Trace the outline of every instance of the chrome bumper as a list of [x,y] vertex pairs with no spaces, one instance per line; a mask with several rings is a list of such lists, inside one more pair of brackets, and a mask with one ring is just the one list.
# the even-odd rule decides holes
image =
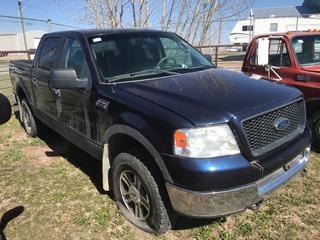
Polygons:
[[219,217],[242,211],[262,201],[269,196],[272,191],[284,184],[289,182],[305,168],[309,160],[310,154],[310,146],[305,149],[303,153],[298,155],[282,168],[277,170],[271,174],[258,181],[248,185],[226,191],[212,192],[196,192],[182,189],[168,183],[166,185],[170,200],[173,207],[179,213],[190,216],[199,217]]

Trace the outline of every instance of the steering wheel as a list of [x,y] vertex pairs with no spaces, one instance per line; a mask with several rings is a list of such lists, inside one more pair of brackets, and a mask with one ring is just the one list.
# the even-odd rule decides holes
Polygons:
[[167,56],[167,57],[162,58],[156,65],[156,68],[161,66],[161,64],[165,61],[169,60],[169,59],[173,60],[174,64],[177,65],[177,64],[176,60],[172,57]]

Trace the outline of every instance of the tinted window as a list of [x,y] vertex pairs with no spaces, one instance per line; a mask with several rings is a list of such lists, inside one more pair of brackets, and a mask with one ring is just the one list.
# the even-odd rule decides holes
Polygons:
[[242,31],[253,31],[253,25],[245,25],[243,26],[242,27]]
[[54,38],[47,38],[42,46],[40,54],[40,58],[38,66],[43,69],[48,70],[50,70],[57,67],[58,66],[59,56],[59,50],[63,43],[63,42],[62,38],[56,37],[52,37]]
[[78,78],[88,78],[88,67],[86,62],[84,53],[79,42],[77,40],[70,38],[68,38],[62,54],[61,65],[62,68],[73,69],[75,70]]

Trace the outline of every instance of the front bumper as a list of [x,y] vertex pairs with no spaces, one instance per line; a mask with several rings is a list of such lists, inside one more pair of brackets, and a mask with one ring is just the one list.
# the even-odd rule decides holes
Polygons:
[[304,149],[303,153],[299,154],[288,163],[272,173],[253,183],[224,191],[210,192],[200,192],[192,191],[180,188],[168,183],[166,183],[167,190],[173,207],[176,211],[182,214],[195,217],[219,217],[242,211],[264,200],[274,190],[290,181],[302,171],[306,166],[309,160],[310,154],[310,145]]

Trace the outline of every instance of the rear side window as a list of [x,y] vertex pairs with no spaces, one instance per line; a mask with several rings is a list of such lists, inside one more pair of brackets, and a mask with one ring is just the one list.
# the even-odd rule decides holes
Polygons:
[[62,53],[61,63],[60,67],[63,68],[69,69],[73,69],[76,71],[77,77],[78,78],[88,78],[89,76],[89,71],[87,63],[85,59],[85,56],[80,44],[78,40],[72,38],[68,38]]
[[58,67],[59,58],[60,56],[59,51],[63,43],[63,39],[59,37],[54,37],[50,38],[46,38],[43,45],[42,46],[40,54],[38,67],[42,69],[49,70],[53,69]]

